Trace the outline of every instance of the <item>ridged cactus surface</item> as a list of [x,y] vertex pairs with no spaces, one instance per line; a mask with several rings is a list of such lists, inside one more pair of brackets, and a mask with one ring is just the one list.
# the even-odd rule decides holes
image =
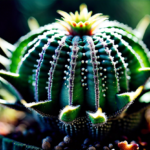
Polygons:
[[[54,23],[41,28],[26,35],[16,44],[16,48],[12,52],[10,68],[10,72],[1,71],[0,75],[13,85],[20,93],[22,95],[22,99],[17,98],[17,104],[25,107],[37,112],[42,116],[59,118],[62,123],[69,124],[76,122],[81,118],[84,117],[88,118],[93,125],[98,126],[107,122],[107,120],[117,117],[128,108],[141,93],[144,87],[143,86],[150,75],[150,61],[148,55],[149,52],[144,43],[138,38],[133,30],[126,26],[114,21],[104,21],[108,18],[99,14],[91,16],[91,12],[88,12],[84,4],[80,6],[80,14],[76,13],[74,14],[70,13],[70,15],[62,11],[58,11],[64,18],[57,23]],[[9,105],[5,103],[1,100],[2,105]]]

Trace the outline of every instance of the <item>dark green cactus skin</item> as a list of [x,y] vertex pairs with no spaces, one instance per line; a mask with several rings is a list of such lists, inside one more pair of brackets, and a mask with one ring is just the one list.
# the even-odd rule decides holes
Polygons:
[[[110,120],[118,115],[123,111],[131,104],[130,97],[124,99],[124,96],[131,91],[135,91],[139,86],[143,85],[150,75],[149,70],[145,70],[139,71],[140,68],[145,68],[150,66],[150,61],[147,55],[148,50],[143,43],[133,34],[135,33],[129,31],[127,27],[115,22],[110,22],[111,26],[100,27],[94,35],[74,36],[70,35],[57,24],[52,24],[39,29],[37,32],[29,34],[16,44],[17,46],[16,50],[12,53],[10,70],[13,74],[0,72],[0,75],[14,85],[21,94],[23,98],[29,103],[34,102],[30,109],[37,112],[44,117],[38,119],[47,120],[48,124],[40,122],[43,128],[48,126],[53,130],[55,122],[60,129],[60,130],[69,134],[77,133],[81,131],[87,132],[97,137],[102,135],[103,131],[105,136],[107,131],[107,126],[111,127],[111,121],[107,123],[104,127],[99,126],[95,128],[88,119],[87,112],[95,112],[100,106]],[[69,125],[58,120],[60,112],[67,105],[75,107],[75,114],[73,111],[71,117],[65,119],[72,123]],[[54,119],[50,118],[52,117],[57,117]]]
[[24,144],[10,139],[0,136],[0,149],[3,150],[24,150],[22,149],[31,150],[31,149],[34,150],[42,150],[42,149],[37,147]]

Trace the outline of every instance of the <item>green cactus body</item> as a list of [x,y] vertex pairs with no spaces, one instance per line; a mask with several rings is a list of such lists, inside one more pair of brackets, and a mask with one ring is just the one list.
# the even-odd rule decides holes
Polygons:
[[[95,22],[96,18],[100,22],[107,18],[98,14],[91,17],[89,12],[83,13],[81,10],[80,17],[73,15],[76,19],[68,20],[72,17],[61,11],[60,12],[64,17],[64,21],[60,21],[61,25],[56,23],[43,27],[25,36],[16,44],[16,48],[12,53],[11,59],[10,72],[1,71],[0,75],[13,85],[19,91],[26,102],[23,103],[18,99],[21,105],[45,117],[45,119],[49,119],[49,125],[59,119],[57,124],[60,129],[68,133],[77,132],[81,130],[88,131],[94,135],[101,135],[102,129],[101,125],[106,124],[106,128],[111,126],[111,120],[117,117],[125,111],[139,95],[143,89],[143,85],[150,75],[150,62],[147,53],[148,51],[144,44],[135,35],[133,31],[126,26],[116,22],[111,22],[107,21],[107,25],[101,26],[96,30],[97,24],[92,29],[92,26]],[[0,103],[7,106],[8,104],[2,102]]]

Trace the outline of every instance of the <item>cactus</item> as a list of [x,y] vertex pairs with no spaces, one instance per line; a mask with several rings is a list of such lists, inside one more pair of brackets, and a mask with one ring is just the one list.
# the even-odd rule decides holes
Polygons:
[[[143,91],[145,83],[150,75],[150,60],[148,56],[148,50],[143,42],[137,36],[136,31],[118,22],[112,21],[107,21],[108,17],[101,14],[96,14],[92,16],[92,12],[88,12],[86,5],[82,4],[80,7],[80,13],[76,12],[75,14],[71,13],[69,14],[63,11],[58,11],[59,14],[63,16],[63,20],[57,20],[58,22],[47,25],[31,32],[20,39],[15,45],[13,50],[9,49],[11,62],[9,66],[9,71],[0,71],[1,81],[2,82],[7,85],[16,96],[16,103],[9,103],[1,99],[0,104],[19,110],[24,110],[28,109],[39,115],[43,118],[49,119],[49,124],[59,119],[58,126],[69,134],[74,133],[73,129],[78,133],[79,128],[87,130],[95,135],[100,134],[99,130],[101,130],[102,126],[107,124],[110,128],[109,122],[114,119],[116,119],[127,111],[132,106],[134,101],[138,101],[137,99]],[[48,127],[47,122],[41,127]],[[90,127],[97,127],[94,131]],[[61,126],[65,125],[65,129]]]

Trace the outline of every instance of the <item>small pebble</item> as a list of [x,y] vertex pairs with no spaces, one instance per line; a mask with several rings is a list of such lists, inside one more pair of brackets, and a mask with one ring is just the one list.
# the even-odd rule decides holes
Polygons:
[[96,149],[99,150],[101,147],[102,146],[98,143],[96,144],[95,145]]
[[45,138],[47,142],[52,143],[52,138],[49,136],[48,136]]
[[113,144],[110,143],[108,147],[111,149],[113,148]]
[[48,136],[42,140],[42,148],[45,150],[47,150],[51,148],[51,146],[52,138],[49,136]]
[[65,143],[63,142],[61,142],[57,145],[63,147],[65,146]]
[[91,146],[87,149],[90,150],[96,150],[96,148],[92,146]]
[[65,139],[63,139],[66,144],[70,144],[71,140],[70,136],[68,135],[63,138]]
[[63,148],[59,146],[55,146],[54,150],[63,150]]
[[111,150],[106,146],[105,147],[104,145],[103,150]]
[[42,142],[42,149],[47,150],[49,150],[51,148],[51,144],[47,141],[44,139]]

